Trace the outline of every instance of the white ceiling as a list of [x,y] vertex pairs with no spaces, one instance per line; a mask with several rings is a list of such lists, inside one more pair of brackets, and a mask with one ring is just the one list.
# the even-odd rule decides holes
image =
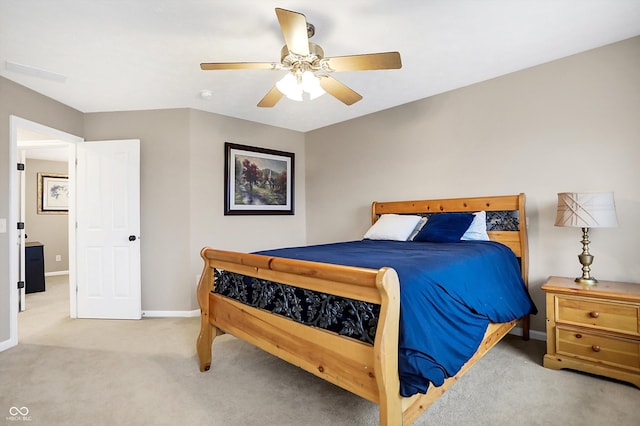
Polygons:
[[69,155],[69,148],[68,143],[56,139],[52,136],[43,134],[22,128],[17,128],[17,144],[19,151],[24,151],[27,159],[45,160],[52,161],[67,162]]
[[[406,103],[635,36],[640,35],[640,0],[324,0],[320,1],[284,0],[277,2],[262,0],[0,0],[0,75],[46,95],[83,112],[135,110],[187,107],[300,131],[308,131]],[[348,107],[329,95],[300,103],[284,98],[272,109],[255,106],[285,71],[251,70],[221,71],[201,71],[200,62],[279,61],[283,39],[273,8],[277,7],[304,13],[317,29],[312,41],[322,46],[327,57],[399,50],[404,68],[397,70],[345,72],[332,75],[364,96],[364,100]],[[207,101],[198,96],[203,89],[212,90],[213,96]],[[28,70],[7,66],[7,62],[34,68]]]

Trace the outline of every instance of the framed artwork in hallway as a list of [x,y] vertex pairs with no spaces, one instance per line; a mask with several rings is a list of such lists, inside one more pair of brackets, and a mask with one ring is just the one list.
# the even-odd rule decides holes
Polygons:
[[69,184],[67,175],[40,172],[37,174],[38,214],[68,214],[69,202]]

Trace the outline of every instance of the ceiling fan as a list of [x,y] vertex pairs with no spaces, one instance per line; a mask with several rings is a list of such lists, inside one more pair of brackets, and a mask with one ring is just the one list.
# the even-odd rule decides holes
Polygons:
[[267,62],[200,63],[201,70],[227,70],[250,69],[287,70],[289,71],[258,103],[258,107],[272,107],[284,96],[301,102],[303,92],[309,93],[309,98],[313,99],[327,92],[345,104],[351,105],[362,99],[361,95],[332,77],[331,73],[337,71],[346,71],[398,69],[402,66],[399,52],[389,52],[324,58],[324,49],[308,40],[315,34],[315,27],[307,22],[304,14],[279,8],[275,8],[276,13],[286,44],[281,50],[281,63]]

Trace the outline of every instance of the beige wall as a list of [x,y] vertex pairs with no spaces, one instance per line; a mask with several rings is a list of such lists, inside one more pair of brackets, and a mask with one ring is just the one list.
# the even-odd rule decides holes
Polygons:
[[[141,251],[142,305],[144,311],[185,311],[197,309],[195,294],[196,277],[203,267],[198,253],[203,246],[210,245],[218,248],[250,251],[263,248],[305,243],[304,150],[304,134],[208,113],[184,109],[85,114],[85,140],[141,139]],[[224,156],[224,145],[226,141],[292,152],[296,153],[296,214],[292,216],[223,216]]]
[[190,255],[187,225],[189,213],[188,178],[189,156],[188,109],[97,113],[85,114],[85,140],[105,140],[140,139],[140,198],[141,220],[140,248],[141,252],[142,310],[191,310],[190,295],[184,290]]
[[[191,146],[192,150],[190,176],[192,249],[199,250],[205,245],[212,245],[219,249],[253,251],[296,244],[306,244],[305,175],[305,156],[304,135],[298,132],[191,110]],[[234,143],[289,152],[295,154],[294,175],[294,215],[244,216],[224,216],[224,142]],[[199,271],[203,266],[198,258],[196,263]]]
[[[9,176],[15,169],[15,165],[10,163],[10,153],[13,149],[10,145],[10,116],[14,115],[26,119],[72,134],[80,136],[83,132],[83,114],[58,102],[52,100],[0,76],[0,218],[9,218],[9,203],[12,189],[9,185]],[[10,323],[9,301],[10,291],[17,283],[10,282],[8,274],[9,266],[9,251],[14,248],[9,246],[9,232],[0,234],[0,344],[9,339]],[[11,230],[15,225],[8,223],[7,227]]]
[[535,330],[544,331],[544,301],[540,286],[548,275],[578,276],[580,271],[577,255],[581,250],[579,229],[553,227],[557,193],[565,191],[615,191],[619,225],[616,229],[592,229],[591,234],[591,253],[596,257],[591,271],[597,278],[640,282],[640,264],[637,253],[637,241],[640,236],[640,166],[640,36],[629,40],[354,120],[307,133],[307,234],[309,243],[360,238],[369,225],[371,201],[526,193],[530,242],[530,285],[533,296],[541,312],[532,322]]
[[[67,271],[69,267],[68,256],[69,251],[68,218],[68,214],[38,214],[38,207],[37,175],[41,172],[68,175],[68,163],[64,162],[27,159],[25,166],[26,179],[25,198],[25,231],[27,242],[40,241],[44,246],[45,273]],[[56,261],[56,255],[60,255],[60,261]]]
[[[304,134],[251,122],[197,111],[191,111],[191,147],[190,194],[191,205],[189,222],[191,241],[190,245],[192,278],[191,285],[195,289],[195,275],[202,271],[202,262],[198,254],[202,247],[207,246],[228,250],[253,251],[263,249],[306,244],[305,148],[304,141]],[[229,142],[290,152],[295,155],[294,175],[294,215],[252,216],[224,216],[224,142]],[[190,291],[193,306],[197,306],[195,291]]]

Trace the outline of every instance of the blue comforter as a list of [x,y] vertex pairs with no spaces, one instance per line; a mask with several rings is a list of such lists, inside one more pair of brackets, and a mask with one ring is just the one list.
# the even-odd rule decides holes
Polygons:
[[399,275],[400,289],[399,372],[402,396],[426,392],[430,383],[440,386],[445,379],[456,374],[476,351],[490,322],[506,322],[537,312],[521,277],[518,261],[510,249],[499,243],[487,241],[464,241],[453,243],[407,242],[363,240],[348,242],[262,251],[257,254],[368,268],[393,267]]

